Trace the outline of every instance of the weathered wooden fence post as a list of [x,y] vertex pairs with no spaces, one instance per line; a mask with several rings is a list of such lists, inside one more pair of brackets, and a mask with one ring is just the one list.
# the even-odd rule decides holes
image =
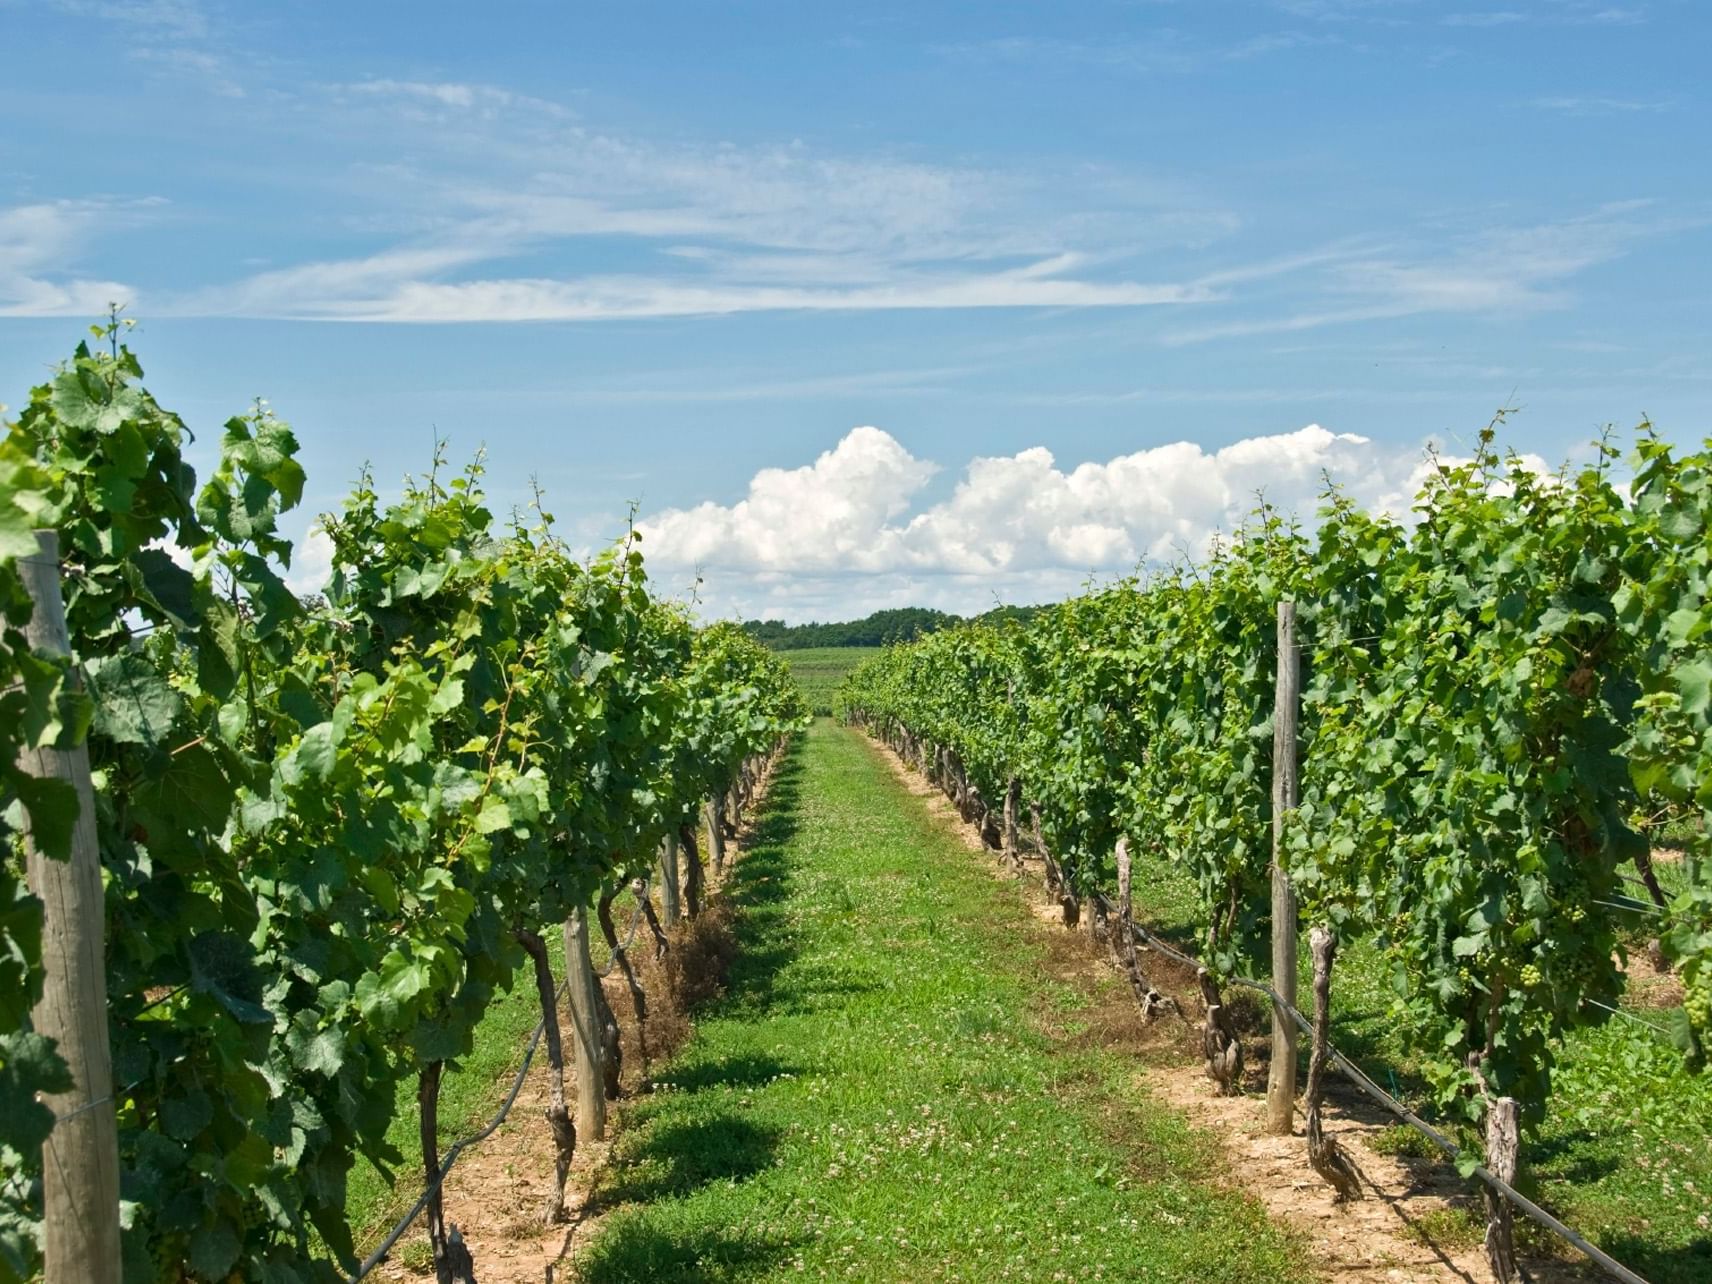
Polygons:
[[662,915],[667,928],[676,927],[681,915],[679,876],[679,841],[676,834],[668,834],[662,842],[660,855]]
[[709,836],[709,852],[713,873],[716,879],[722,875],[725,857],[725,832],[723,795],[717,792],[705,805],[706,828]]
[[[105,987],[104,900],[87,747],[24,749],[17,764],[27,775],[66,782],[76,793],[78,812],[68,860],[48,859],[26,831],[26,866],[29,889],[43,902],[43,995],[31,1013],[35,1031],[53,1040],[72,1074],[72,1090],[42,1096],[57,1120],[43,1150],[44,1284],[116,1284],[120,1277],[118,1153]],[[71,655],[60,589],[58,536],[54,531],[36,531],[37,553],[19,560],[20,575],[34,609],[25,634],[34,650],[67,656]]]
[[606,1118],[602,1048],[603,1027],[596,991],[599,981],[595,976],[590,955],[587,908],[579,908],[564,922],[563,937],[568,997],[576,1045],[576,1133],[583,1141],[604,1139]]
[[[1514,1185],[1518,1171],[1520,1143],[1518,1101],[1511,1097],[1498,1097],[1489,1100],[1486,1124],[1486,1167],[1501,1181]],[[1510,1284],[1517,1276],[1512,1213],[1508,1200],[1489,1186],[1482,1185],[1488,1220],[1484,1241],[1490,1267],[1499,1284]]]
[[1112,948],[1120,966],[1126,973],[1145,1020],[1150,1022],[1156,1014],[1172,1005],[1172,1001],[1163,997],[1141,972],[1137,956],[1132,897],[1132,860],[1128,836],[1121,836],[1117,842],[1115,853],[1118,875],[1118,921],[1115,927],[1110,927]]
[[1003,818],[1003,849],[1006,863],[1013,872],[1020,872],[1022,865],[1018,816],[1020,804],[1021,781],[1015,776],[1009,778],[1005,796]]
[[[1296,1006],[1298,967],[1298,920],[1296,899],[1284,866],[1283,839],[1284,816],[1298,804],[1298,731],[1300,688],[1300,653],[1295,634],[1295,603],[1279,602],[1277,609],[1277,669],[1274,726],[1272,811],[1273,817],[1271,877],[1272,987],[1286,1003]],[[1267,1130],[1279,1136],[1292,1133],[1297,1070],[1298,1032],[1293,1019],[1274,1005],[1272,1024],[1272,1048],[1267,1091]]]

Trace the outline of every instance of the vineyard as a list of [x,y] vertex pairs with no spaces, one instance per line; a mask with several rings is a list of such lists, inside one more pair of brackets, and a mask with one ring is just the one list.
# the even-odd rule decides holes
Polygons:
[[[1280,1133],[1292,1129],[1297,1015],[1311,1032],[1305,1095],[1307,1160],[1342,1197],[1359,1195],[1348,1161],[1320,1128],[1320,1099],[1332,1062],[1340,954],[1381,975],[1391,1047],[1468,1174],[1486,1183],[1488,1256],[1498,1279],[1514,1278],[1515,1183],[1530,1186],[1528,1142],[1555,1127],[1553,1077],[1612,1019],[1643,1020],[1623,1005],[1633,963],[1650,953],[1681,981],[1683,1001],[1646,1018],[1693,1079],[1712,1031],[1712,601],[1712,451],[1678,453],[1642,426],[1630,484],[1618,487],[1618,454],[1603,442],[1592,466],[1542,478],[1499,452],[1489,429],[1473,461],[1438,464],[1416,502],[1413,524],[1366,512],[1333,490],[1312,535],[1267,508],[1207,559],[1068,601],[1020,627],[963,627],[889,649],[860,666],[841,692],[846,715],[930,776],[1007,859],[1040,853],[1066,922],[1095,919],[1150,1013],[1169,1003],[1147,970],[1171,956],[1198,968],[1207,1070],[1219,1092],[1243,1090],[1243,1048],[1230,1021],[1231,986],[1257,986],[1274,1001],[1269,1122]],[[1146,929],[1150,898],[1181,909],[1177,947]],[[1620,1129],[1645,1103],[1606,1090],[1594,1115]],[[1693,1148],[1705,1114],[1677,1120]],[[1705,1246],[1703,1212],[1680,1239]],[[1297,965],[1298,914],[1313,956]],[[1295,1005],[1303,974],[1313,1000]]]
[[[31,396],[0,446],[0,587],[6,860],[0,867],[0,1281],[33,1279],[45,1253],[58,1278],[136,1280],[342,1281],[360,1267],[346,1196],[359,1161],[421,1190],[440,1277],[457,1271],[460,1246],[441,1209],[441,1075],[468,1054],[483,1014],[522,977],[538,989],[558,1154],[552,1218],[575,1147],[547,928],[564,924],[571,1010],[578,1021],[603,1019],[589,976],[588,923],[597,916],[620,970],[628,970],[609,910],[619,892],[657,873],[689,914],[700,904],[702,820],[716,849],[767,756],[805,721],[799,693],[781,664],[733,625],[695,626],[686,608],[651,595],[635,534],[586,562],[571,555],[539,501],[502,522],[484,502],[480,459],[456,473],[438,456],[390,502],[367,475],[323,525],[335,553],[325,594],[300,598],[284,582],[293,550],[279,529],[306,483],[293,432],[261,404],[224,425],[216,468],[200,486],[186,459],[189,429],[150,395],[115,320]],[[397,1103],[415,1098],[421,1172],[395,1173],[403,1155],[387,1139]]]
[[[530,1101],[530,1230],[613,1214],[568,1268],[585,1281],[775,1277],[958,1278],[1307,1278],[1315,1268],[1301,1238],[1228,1183],[1180,1112],[1134,1095],[1134,1060],[1076,1045],[1078,993],[1032,974],[1055,956],[1013,894],[931,825],[902,768],[924,775],[1011,878],[1038,870],[1059,924],[1083,929],[1136,1029],[1190,1028],[1202,1099],[1265,1096],[1266,1126],[1342,1204],[1372,1184],[1326,1122],[1333,1074],[1403,1123],[1393,1144],[1453,1162],[1480,1198],[1484,1261],[1505,1282],[1551,1241],[1624,1281],[1707,1278],[1712,1146],[1712,450],[1677,451],[1643,425],[1631,460],[1603,442],[1590,466],[1542,477],[1501,453],[1490,429],[1472,461],[1437,463],[1405,523],[1330,491],[1311,531],[1267,507],[1205,557],[1029,612],[1001,612],[889,646],[768,650],[736,623],[706,624],[650,588],[636,531],[588,558],[559,538],[543,497],[501,519],[484,496],[482,459],[451,469],[442,448],[392,495],[367,473],[320,524],[333,550],[324,591],[295,593],[283,524],[306,490],[296,437],[262,402],[224,424],[206,481],[190,468],[191,430],[152,397],[116,316],[30,397],[0,444],[1,735],[0,992],[0,1280],[351,1282],[413,1265],[445,1282],[492,1278],[460,1232],[454,1164]],[[647,1044],[663,976],[699,1004],[684,1049]],[[524,1232],[489,1220],[482,1244]]]

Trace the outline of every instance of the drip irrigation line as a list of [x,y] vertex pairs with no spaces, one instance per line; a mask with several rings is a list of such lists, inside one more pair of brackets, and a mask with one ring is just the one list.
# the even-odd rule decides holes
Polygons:
[[[1649,1284],[1645,1279],[1616,1260],[1480,1164],[1471,1173],[1533,1221],[1566,1241],[1623,1284]],[[1328,1058],[1356,1087],[1439,1148],[1447,1158],[1457,1161],[1461,1152],[1458,1147],[1376,1083],[1335,1046],[1328,1045]],[[1312,1021],[1293,1005],[1285,1001],[1270,984],[1242,976],[1228,977],[1228,984],[1263,994],[1271,1001],[1275,1011],[1285,1014],[1311,1039],[1313,1035]],[[1159,939],[1132,921],[1130,928],[1138,941],[1196,971],[1205,965]],[[1109,914],[1111,904],[1097,891],[1092,895]]]
[[1630,912],[1645,913],[1660,917],[1668,917],[1668,911],[1650,903],[1632,899],[1621,901],[1592,898],[1591,903]]
[[1616,1015],[1655,1032],[1673,1041],[1676,1037],[1668,1028],[1634,1014],[1624,1009],[1591,998],[1583,997],[1582,1002]]
[[[545,1030],[544,1018],[536,1027],[517,1074],[505,1099],[491,1120],[479,1131],[454,1143],[447,1151],[433,1181],[426,1187],[414,1205],[364,1261],[355,1274],[349,1277],[348,1284],[360,1284],[383,1260],[421,1214],[443,1184],[463,1150],[486,1139],[506,1120],[520,1093]],[[626,952],[634,941],[643,912],[640,899],[633,913],[627,939],[621,949]],[[610,973],[618,957],[615,953],[597,975],[602,979]],[[566,996],[568,977],[555,991],[555,1005]],[[587,1035],[578,1024],[577,1035],[587,1041]]]
[[[545,1030],[545,1018],[537,1025],[517,1075],[504,1101],[489,1122],[477,1132],[454,1143],[447,1151],[433,1180],[425,1189],[410,1211],[396,1224],[384,1240],[361,1264],[355,1274],[349,1277],[348,1284],[360,1284],[386,1257],[397,1242],[408,1230],[443,1184],[463,1150],[486,1139],[505,1121],[519,1095]],[[555,1004],[564,997],[569,980],[561,983],[555,994]]]

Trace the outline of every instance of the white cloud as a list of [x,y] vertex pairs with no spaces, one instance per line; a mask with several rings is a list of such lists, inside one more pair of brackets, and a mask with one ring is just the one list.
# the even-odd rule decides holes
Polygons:
[[61,275],[99,225],[132,219],[138,211],[159,202],[116,203],[90,200],[46,202],[0,208],[0,316],[74,316],[86,319],[105,312],[109,303],[132,302],[135,290],[120,282]]
[[665,565],[736,567],[753,571],[802,571],[883,570],[899,565],[897,519],[938,468],[935,464],[914,458],[895,438],[875,427],[858,427],[809,465],[793,469],[767,468],[755,474],[745,498],[727,507],[708,502],[688,510],[668,510],[641,524],[644,538],[655,559]]
[[1532,100],[1532,105],[1540,109],[1575,116],[1586,116],[1616,114],[1652,113],[1667,111],[1673,104],[1669,99],[1639,99],[1607,95],[1560,95],[1539,97]]
[[[417,280],[390,282],[377,291],[360,290],[377,261],[365,260],[351,265],[319,264],[254,278],[230,297],[229,306],[248,315],[377,322],[580,321],[714,315],[763,311],[856,311],[965,308],[1154,306],[1208,301],[1210,292],[1187,285],[1131,282],[1102,283],[1040,275],[1030,268],[982,273],[900,273],[883,286],[818,288],[723,282],[700,284],[647,276],[600,276],[564,280],[505,278],[446,283]],[[328,287],[323,294],[304,289],[304,283],[320,281]],[[392,259],[434,258],[433,252],[388,256]]]
[[[1336,247],[1317,256],[1302,256],[1302,266],[1326,265],[1325,273],[1289,295],[1300,310],[1281,315],[1262,315],[1175,330],[1166,336],[1166,342],[1180,344],[1266,333],[1287,333],[1338,324],[1432,314],[1492,315],[1521,313],[1566,307],[1574,301],[1567,287],[1575,276],[1597,265],[1618,259],[1648,238],[1706,226],[1706,215],[1670,216],[1655,212],[1647,199],[1611,203],[1577,217],[1526,226],[1496,227],[1462,235],[1438,246]],[[1301,296],[1313,290],[1312,306],[1301,307]],[[1295,263],[1286,259],[1279,273],[1295,271]],[[1202,284],[1219,284],[1221,276],[1205,278]]]
[[332,540],[318,522],[312,522],[294,548],[291,567],[285,578],[286,586],[299,595],[318,593],[324,590],[331,576],[333,561],[333,547]]
[[1002,601],[1035,601],[1071,593],[1089,579],[1124,574],[1140,565],[1203,555],[1218,532],[1236,529],[1262,493],[1276,507],[1311,518],[1328,475],[1365,504],[1405,514],[1430,465],[1419,446],[1396,447],[1312,425],[1293,432],[1247,438],[1213,451],[1186,440],[1064,468],[1044,446],[968,462],[950,495],[931,503],[918,502],[939,465],[917,457],[878,427],[857,428],[807,466],[759,471],[741,501],[664,511],[640,523],[651,566],[668,585],[700,569],[705,603],[710,610],[801,618],[852,618],[881,606],[914,603],[972,612]]
[[104,23],[119,24],[143,34],[181,39],[202,39],[208,32],[207,18],[200,5],[190,0],[53,0],[53,7],[67,14]]
[[1509,10],[1492,11],[1464,12],[1450,14],[1441,19],[1442,23],[1447,26],[1481,28],[1489,28],[1523,23],[1528,20],[1528,15],[1519,11]]
[[1183,182],[1117,173],[1087,163],[1049,173],[923,162],[908,156],[838,154],[794,140],[750,145],[637,137],[593,128],[563,106],[476,81],[378,79],[290,90],[297,115],[360,156],[412,157],[409,163],[349,164],[341,181],[370,206],[359,227],[367,239],[362,251],[292,264],[186,291],[150,291],[153,314],[399,322],[491,322],[699,316],[761,311],[1152,306],[1216,298],[1215,285],[1144,279],[1129,265],[1140,251],[1204,245],[1237,229],[1240,221]]

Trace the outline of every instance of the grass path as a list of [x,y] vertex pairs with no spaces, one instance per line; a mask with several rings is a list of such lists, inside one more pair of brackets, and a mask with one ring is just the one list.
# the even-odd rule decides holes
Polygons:
[[694,1037],[660,1082],[661,1090],[628,1113],[600,1199],[613,1212],[578,1258],[576,1276],[587,1283],[788,1279],[1289,1281],[1309,1275],[1297,1247],[1249,1202],[1218,1185],[1212,1149],[1174,1113],[1137,1093],[1133,1066],[1104,1051],[1055,1046],[1040,1029],[1086,1000],[1041,973],[1039,940],[1026,911],[893,776],[874,750],[852,732],[820,720],[778,773],[754,843],[727,885],[742,911],[742,952],[725,999],[699,1016]]

